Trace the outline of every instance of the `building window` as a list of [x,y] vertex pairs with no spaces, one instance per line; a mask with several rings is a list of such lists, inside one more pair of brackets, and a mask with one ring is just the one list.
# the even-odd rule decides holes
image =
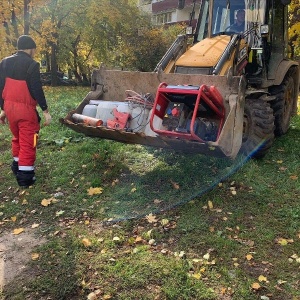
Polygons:
[[172,20],[172,13],[170,12],[166,13],[164,13],[158,14],[153,17],[154,19],[154,23],[158,25],[161,24],[170,23]]

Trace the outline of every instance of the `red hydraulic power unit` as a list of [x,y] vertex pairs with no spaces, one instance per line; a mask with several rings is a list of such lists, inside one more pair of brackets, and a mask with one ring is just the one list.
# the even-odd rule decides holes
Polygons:
[[[200,85],[202,86],[168,85],[165,83],[161,83],[158,88],[152,112],[150,118],[150,128],[155,132],[160,135],[182,139],[191,140],[202,142],[211,141],[217,141],[224,123],[225,113],[225,109],[223,103],[223,97],[214,86]],[[155,128],[154,117],[162,118],[162,128]]]

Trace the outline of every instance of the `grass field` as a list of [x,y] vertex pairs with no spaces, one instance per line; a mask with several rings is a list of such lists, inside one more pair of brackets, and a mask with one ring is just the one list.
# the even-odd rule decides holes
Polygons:
[[[198,157],[188,158],[138,146],[132,146],[85,137],[61,125],[59,120],[78,104],[88,91],[88,88],[73,87],[69,88],[45,88],[53,120],[52,125],[41,129],[36,166],[37,182],[33,187],[25,190],[19,189],[11,172],[10,133],[7,126],[0,126],[0,183],[0,242],[9,241],[5,264],[15,260],[14,268],[4,272],[14,272],[3,288],[0,299],[136,299],[179,300],[183,299],[252,300],[300,300],[300,294],[300,123],[300,115],[293,118],[290,130],[285,136],[277,139],[263,160],[250,160],[229,177],[223,176],[235,169],[235,165],[228,165],[222,161]],[[213,187],[201,196],[197,196],[200,189]],[[26,238],[29,242],[25,248],[20,245]],[[0,266],[3,252],[0,247]],[[217,178],[226,178],[217,184]],[[108,222],[111,218],[119,222]]]

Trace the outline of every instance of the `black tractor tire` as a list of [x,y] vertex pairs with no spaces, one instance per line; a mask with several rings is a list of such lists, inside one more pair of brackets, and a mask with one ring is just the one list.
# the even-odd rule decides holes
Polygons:
[[274,132],[277,137],[281,136],[287,133],[290,125],[291,118],[295,111],[295,108],[297,101],[298,90],[296,86],[295,78],[295,74],[296,68],[292,68],[287,74],[281,85],[271,87],[270,90],[271,94],[276,96],[276,99],[270,102],[275,118],[275,130]]
[[272,145],[274,140],[274,118],[273,111],[269,103],[261,99],[245,99],[244,117],[243,132],[243,137],[241,149],[242,153],[243,153],[254,158],[261,158],[265,156],[265,155]]

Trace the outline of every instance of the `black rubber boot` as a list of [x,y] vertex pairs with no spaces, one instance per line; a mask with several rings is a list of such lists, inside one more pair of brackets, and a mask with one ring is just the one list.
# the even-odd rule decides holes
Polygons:
[[11,169],[14,175],[17,176],[18,168],[18,162],[14,160],[11,165]]
[[30,186],[34,184],[36,180],[35,176],[35,172],[33,170],[31,171],[21,171],[19,170],[16,175],[17,181],[20,187],[28,188]]

